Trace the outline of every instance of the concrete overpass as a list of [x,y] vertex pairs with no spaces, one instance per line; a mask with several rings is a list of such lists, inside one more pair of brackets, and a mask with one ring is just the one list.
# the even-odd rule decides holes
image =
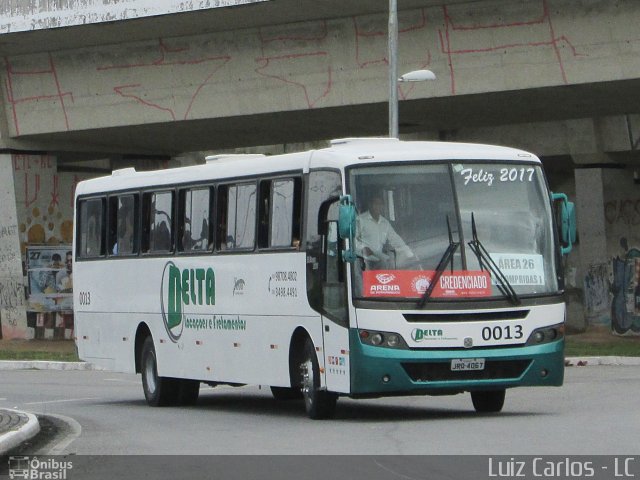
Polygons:
[[[188,152],[320,141],[333,137],[387,134],[387,0],[263,0],[204,0],[200,2],[129,0],[70,0],[64,3],[40,0],[37,10],[27,0],[13,0],[0,6],[1,105],[0,144],[10,165],[3,171],[13,182],[6,199],[15,198],[15,214],[4,221],[21,232],[6,250],[29,243],[27,217],[33,219],[29,193],[34,191],[33,179],[15,155],[28,153],[46,157],[60,184],[71,190],[78,176],[67,178],[72,161],[123,158],[178,158]],[[571,259],[568,272],[575,296],[573,315],[578,326],[610,317],[608,266],[612,257],[620,254],[621,237],[630,245],[640,245],[637,185],[633,181],[640,140],[640,39],[640,4],[633,0],[611,2],[604,0],[400,0],[399,71],[429,68],[438,75],[438,82],[400,86],[400,134],[407,138],[433,138],[500,143],[528,149],[543,156],[552,187],[578,196],[581,241],[578,254]],[[70,215],[68,206],[55,214]]]
[[[18,24],[18,14],[8,17],[21,27],[0,35],[0,49],[4,62],[4,114],[3,143],[10,147],[76,151],[89,149],[122,153],[176,154],[187,151],[318,140],[345,135],[378,135],[386,132],[386,43],[387,1],[288,0],[249,2],[240,5],[103,22],[75,25],[66,10],[49,12],[48,21]],[[400,72],[427,66],[438,75],[438,82],[400,88],[402,133],[425,131],[453,131],[468,127],[607,116],[640,111],[638,42],[636,25],[640,15],[636,1],[609,2],[588,0],[478,1],[400,0]],[[110,9],[96,6],[93,17]],[[87,2],[70,1],[70,8]]]

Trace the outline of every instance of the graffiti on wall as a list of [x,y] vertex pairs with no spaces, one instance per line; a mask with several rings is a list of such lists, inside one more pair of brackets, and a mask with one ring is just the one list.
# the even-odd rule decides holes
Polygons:
[[587,314],[590,318],[601,318],[608,315],[610,304],[610,292],[609,267],[605,262],[601,264],[595,264],[590,266],[585,276],[584,283],[584,301]]
[[604,210],[606,222],[610,225],[615,225],[617,224],[629,226],[636,226],[640,225],[640,198],[623,198],[625,199],[613,200],[605,202]]
[[[137,62],[101,66],[97,68],[97,72],[113,70],[125,72],[132,81],[127,83],[113,86],[114,93],[126,99],[131,99],[142,106],[152,108],[167,113],[174,121],[178,119],[187,120],[190,116],[192,109],[197,98],[205,86],[223,66],[232,59],[227,55],[194,55],[190,46],[171,46],[161,38],[158,42],[157,49],[152,49],[150,58]],[[178,85],[189,83],[189,79],[194,79],[191,91],[181,99],[175,97],[172,93]],[[149,100],[157,92],[162,92],[162,98]],[[147,72],[152,69],[157,70],[160,74],[153,76]],[[167,79],[177,84],[167,85]]]
[[73,210],[75,189],[80,180],[86,178],[75,174],[58,174],[56,158],[48,155],[12,155],[18,217],[20,220],[18,226],[23,255],[28,244],[72,244],[73,222]]
[[[78,65],[77,52],[71,51],[4,57],[4,84],[7,109],[15,135],[34,133],[43,125],[42,115],[57,130],[66,131],[84,126],[83,112],[90,106],[100,127],[111,125],[118,109],[127,108],[129,113],[138,111],[145,122],[203,118],[229,102],[229,87],[240,97],[247,90],[276,90],[288,100],[288,109],[311,108],[339,104],[344,91],[335,88],[339,82],[351,82],[355,78],[385,78],[387,68],[386,15],[363,15],[348,19],[326,20],[262,27],[252,30],[214,35],[196,35],[124,45],[121,50],[108,46],[97,48],[82,57],[87,69],[94,68],[96,81],[79,86],[74,65]],[[413,46],[403,50],[399,63],[408,69],[432,68],[436,71],[450,73],[440,77],[451,94],[465,93],[476,77],[467,73],[479,55],[495,55],[503,58],[489,61],[504,63],[506,68],[524,54],[533,51],[544,58],[544,65],[564,84],[570,83],[569,60],[588,56],[576,48],[562,30],[567,23],[555,18],[557,11],[549,6],[549,0],[511,3],[504,0],[495,0],[478,6],[463,4],[408,10],[399,12],[399,33],[401,44]],[[273,94],[257,95],[257,109],[271,108]],[[407,99],[414,93],[415,85],[400,85],[400,98]],[[238,98],[239,106],[245,107],[244,99]],[[379,70],[373,75],[365,72],[370,69]]]
[[[258,75],[276,81],[275,85],[285,85],[297,94],[295,98],[297,102],[303,97],[307,108],[312,109],[331,92],[333,85],[333,69],[330,55],[327,49],[328,33],[327,21],[319,21],[298,32],[298,26],[288,27],[288,31],[283,33],[281,28],[276,30],[265,27],[259,29],[258,35],[261,54],[254,59],[258,67],[254,70]],[[309,76],[309,64],[314,65],[316,70],[311,81],[303,80],[304,76]]]
[[[22,281],[22,277],[19,271],[20,260],[19,253],[13,247],[15,237],[18,231],[18,225],[12,223],[8,225],[0,225],[0,338],[22,338],[24,333],[19,320],[23,317],[20,313],[23,309],[25,304],[24,287]],[[18,265],[16,273],[15,265]]]
[[624,335],[631,335],[640,334],[640,249],[628,246],[627,237],[622,237],[620,241],[621,253],[612,258],[610,262],[593,264],[588,269],[584,278],[584,303],[585,311],[591,323],[610,325],[613,333]]
[[[554,26],[552,11],[549,7],[548,0],[543,0],[539,2],[530,2],[519,4],[517,9],[505,8],[505,4],[495,3],[496,8],[500,9],[500,17],[507,15],[512,18],[506,21],[502,19],[493,23],[462,23],[457,20],[456,13],[467,18],[475,12],[469,12],[470,6],[442,6],[444,19],[444,27],[438,29],[441,53],[447,57],[451,84],[451,94],[455,95],[457,91],[456,65],[465,57],[492,52],[506,52],[523,48],[548,50],[555,58],[558,66],[558,73],[562,83],[568,84],[568,78],[562,51],[567,49],[574,58],[585,55],[578,52],[566,35],[559,34]],[[484,36],[484,44],[479,33],[484,32],[494,32]],[[487,9],[487,4],[474,7],[478,9]],[[508,37],[504,36],[504,32],[508,32]],[[501,37],[504,41],[500,42]]]
[[612,263],[612,280],[611,291],[612,295],[611,306],[611,325],[614,332],[619,334],[640,333],[640,249],[633,247],[629,249],[627,240],[624,236],[619,242],[624,253],[613,258]]

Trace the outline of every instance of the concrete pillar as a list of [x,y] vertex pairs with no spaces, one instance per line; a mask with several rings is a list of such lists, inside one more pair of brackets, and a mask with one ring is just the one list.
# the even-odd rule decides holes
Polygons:
[[26,308],[18,223],[12,159],[11,154],[0,154],[0,203],[1,207],[0,212],[0,326],[1,338],[10,339],[18,338],[22,339],[31,338],[27,327]]
[[[610,325],[610,298],[609,265],[607,253],[606,224],[605,220],[603,179],[602,168],[576,168],[575,173],[577,221],[579,243],[578,248],[579,260],[578,279],[582,277],[584,288],[583,294],[584,304],[585,327],[596,325]],[[576,163],[594,163],[591,158],[586,162],[576,159]]]

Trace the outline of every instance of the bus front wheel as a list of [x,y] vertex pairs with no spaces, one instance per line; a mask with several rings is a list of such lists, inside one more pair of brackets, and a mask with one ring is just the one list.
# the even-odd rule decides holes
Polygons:
[[157,362],[155,349],[152,337],[148,336],[144,342],[141,355],[141,361],[142,381],[144,393],[148,405],[153,406],[163,406],[175,404],[178,389],[174,379],[158,376],[157,371]]
[[500,390],[471,392],[471,396],[474,408],[479,413],[496,413],[501,411],[504,405],[505,397],[505,389]]
[[322,419],[330,417],[334,414],[337,400],[337,394],[320,389],[320,375],[318,362],[316,352],[312,341],[308,337],[305,342],[302,358],[300,365],[300,384],[307,414],[311,419]]

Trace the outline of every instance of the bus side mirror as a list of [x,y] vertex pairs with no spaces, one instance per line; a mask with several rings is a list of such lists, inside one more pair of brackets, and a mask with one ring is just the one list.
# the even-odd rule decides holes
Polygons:
[[353,263],[356,259],[356,255],[354,250],[355,246],[356,209],[350,195],[345,195],[340,197],[339,206],[338,229],[339,236],[343,239],[348,240],[348,248],[343,253],[343,259],[348,262]]
[[560,193],[552,193],[551,195],[552,201],[560,201],[559,214],[560,240],[567,246],[561,246],[561,253],[564,255],[572,251],[572,247],[576,240],[576,225],[575,206],[573,202],[568,201],[568,197],[564,194]]

